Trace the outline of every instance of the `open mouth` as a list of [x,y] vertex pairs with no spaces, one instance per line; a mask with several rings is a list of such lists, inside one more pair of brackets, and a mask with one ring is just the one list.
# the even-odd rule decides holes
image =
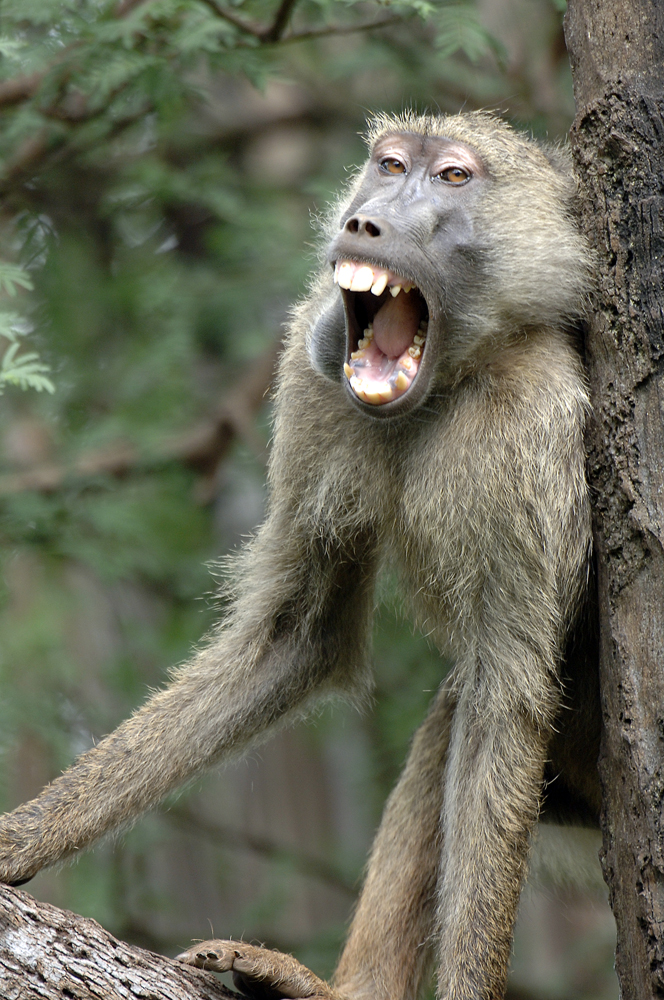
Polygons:
[[334,280],[343,289],[348,321],[350,352],[343,368],[354,394],[364,402],[378,406],[397,399],[409,391],[417,375],[426,344],[429,315],[424,297],[412,283],[388,269],[340,258],[335,264]]

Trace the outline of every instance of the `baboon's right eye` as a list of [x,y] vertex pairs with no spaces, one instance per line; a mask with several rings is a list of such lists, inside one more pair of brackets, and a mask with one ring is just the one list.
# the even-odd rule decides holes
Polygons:
[[472,176],[470,172],[464,168],[459,166],[453,166],[446,168],[436,175],[448,184],[457,185],[465,184]]
[[386,173],[395,174],[401,174],[406,173],[406,168],[404,163],[396,157],[387,156],[381,159],[379,165],[381,170]]

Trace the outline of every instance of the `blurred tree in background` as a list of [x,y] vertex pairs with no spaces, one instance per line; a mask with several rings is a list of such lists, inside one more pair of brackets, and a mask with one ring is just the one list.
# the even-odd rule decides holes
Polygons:
[[[217,612],[207,565],[237,544],[262,519],[264,466],[269,437],[269,387],[281,326],[316,262],[316,221],[364,150],[359,133],[372,110],[498,108],[535,134],[563,138],[574,110],[559,4],[550,0],[227,0],[0,0],[0,354],[6,364],[0,430],[0,556],[3,566],[0,648],[0,805],[6,810],[27,799],[130,712],[203,635]],[[387,580],[376,628],[376,704],[363,718],[341,706],[274,740],[258,753],[175,799],[114,844],[106,843],[69,868],[39,875],[29,886],[34,895],[97,918],[117,936],[172,954],[197,937],[240,935],[292,951],[323,975],[332,968],[382,803],[404,761],[409,739],[444,671],[439,658],[403,619]],[[612,923],[589,847],[578,838],[539,866],[539,889],[527,893],[515,949],[513,995],[617,997],[612,969]]]

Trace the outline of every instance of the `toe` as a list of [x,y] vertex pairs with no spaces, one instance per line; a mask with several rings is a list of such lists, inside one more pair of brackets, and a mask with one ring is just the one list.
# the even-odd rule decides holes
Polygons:
[[199,943],[177,956],[176,960],[195,967],[212,971],[221,972],[229,971],[233,967],[233,963],[238,953],[234,942],[217,940]]

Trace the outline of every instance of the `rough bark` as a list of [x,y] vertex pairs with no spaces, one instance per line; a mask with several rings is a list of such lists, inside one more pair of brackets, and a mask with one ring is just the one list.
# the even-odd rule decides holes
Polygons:
[[0,996],[5,1000],[140,1000],[238,1000],[237,995],[227,989],[210,974],[180,964],[164,957],[118,941],[94,921],[37,901],[22,891],[0,885]]
[[577,115],[571,134],[583,199],[583,223],[598,254],[599,283],[587,337],[587,359],[595,419],[589,434],[589,474],[594,496],[600,618],[600,664],[604,729],[600,766],[604,795],[602,860],[618,931],[616,964],[624,1000],[664,996],[664,543],[664,287],[664,7],[655,0],[570,0],[565,27],[574,76]]

